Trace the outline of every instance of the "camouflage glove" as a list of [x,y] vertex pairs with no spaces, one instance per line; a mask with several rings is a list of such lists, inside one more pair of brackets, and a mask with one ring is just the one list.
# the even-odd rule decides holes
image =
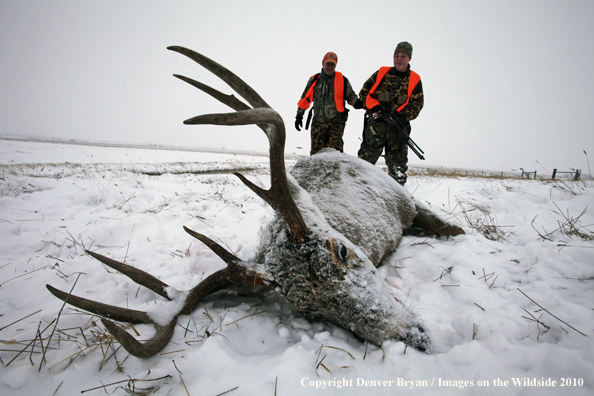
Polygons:
[[357,99],[355,103],[353,105],[354,109],[362,109],[363,107],[362,101],[359,99]]
[[302,126],[303,126],[303,116],[301,115],[297,115],[295,119],[295,127],[297,131],[300,131]]

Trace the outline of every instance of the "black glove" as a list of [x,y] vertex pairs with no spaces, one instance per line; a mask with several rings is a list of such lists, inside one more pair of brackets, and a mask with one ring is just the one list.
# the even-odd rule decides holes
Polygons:
[[359,99],[357,99],[355,103],[353,105],[354,109],[362,109],[363,107],[362,101]]
[[297,131],[300,131],[302,126],[303,126],[303,115],[296,115],[295,120],[295,127]]

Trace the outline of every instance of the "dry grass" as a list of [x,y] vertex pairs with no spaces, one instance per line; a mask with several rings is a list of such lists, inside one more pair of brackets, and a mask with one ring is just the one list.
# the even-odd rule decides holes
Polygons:
[[[553,181],[550,174],[546,174],[538,175],[536,179],[523,177],[521,171],[497,171],[469,169],[458,168],[410,166],[408,172],[408,176],[419,176],[453,178],[479,178],[499,180],[510,179],[516,180],[535,181],[550,183],[568,191],[579,191],[581,187],[592,186],[593,180],[591,177],[584,177],[580,180],[576,181],[569,177],[558,177]],[[387,167],[383,169],[387,172]]]
[[584,241],[590,241],[594,240],[594,232],[588,228],[593,226],[591,225],[583,225],[580,220],[587,210],[586,207],[576,218],[568,212],[563,212],[555,202],[554,204],[557,209],[552,211],[562,219],[557,221],[558,227],[548,232],[543,226],[541,231],[535,226],[536,216],[531,223],[531,225],[538,234],[540,239],[546,241],[553,242],[557,233],[570,238],[577,237]]
[[460,208],[462,218],[466,221],[467,226],[475,230],[479,233],[483,235],[488,239],[495,241],[502,241],[512,234],[508,229],[514,226],[505,226],[499,225],[496,218],[492,216],[490,207],[487,205],[466,201],[457,200],[457,207]]
[[[323,363],[328,354],[325,354],[322,358],[321,356],[324,349],[330,349],[336,351],[340,351],[346,353],[353,361],[356,358],[349,352],[344,349],[336,347],[324,345],[322,344],[316,352],[317,352],[315,372],[319,377],[318,369],[321,367],[325,369],[328,373],[332,374],[332,372],[327,365]],[[349,368],[349,366],[341,366],[340,369],[344,369]]]
[[[587,337],[587,335],[559,318],[553,314],[548,310],[535,301],[525,293],[521,290],[518,288],[517,290],[543,311],[567,326],[585,337]],[[532,320],[542,325],[540,321],[530,314],[532,316]],[[545,328],[550,329],[550,327],[546,326],[545,327]],[[531,319],[526,318],[526,319],[531,320]],[[540,329],[539,331],[539,336],[540,334]],[[524,310],[527,312],[529,311]]]
[[494,171],[474,170],[458,168],[434,167],[424,167],[410,166],[408,172],[409,176],[447,177],[460,178],[458,177],[477,178],[502,179],[520,179],[522,174],[508,172]]

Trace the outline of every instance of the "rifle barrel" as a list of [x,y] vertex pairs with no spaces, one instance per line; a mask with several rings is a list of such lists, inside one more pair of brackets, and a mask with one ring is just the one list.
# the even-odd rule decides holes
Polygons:
[[404,132],[404,128],[402,128],[398,120],[390,116],[389,118],[394,122],[394,126],[398,131],[401,137],[401,138],[406,139],[405,142],[417,156],[420,160],[425,160],[424,153],[424,151]]
[[408,141],[409,146],[416,148],[419,151],[424,154],[424,152],[410,137]]

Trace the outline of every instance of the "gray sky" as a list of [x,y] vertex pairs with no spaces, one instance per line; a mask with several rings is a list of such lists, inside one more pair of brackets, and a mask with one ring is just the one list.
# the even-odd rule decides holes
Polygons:
[[[320,71],[323,53],[334,50],[339,58],[337,69],[347,75],[357,93],[366,79],[381,66],[390,65],[396,43],[407,40],[414,46],[411,68],[421,74],[426,104],[418,119],[412,122],[412,137],[426,153],[427,161],[421,162],[411,152],[409,163],[508,171],[514,169],[539,170],[579,168],[589,172],[584,150],[594,158],[594,2],[590,0],[532,0],[470,1],[456,0],[314,1],[306,0],[130,1],[0,0],[0,134],[84,139],[114,142],[159,144],[267,151],[267,140],[256,127],[184,126],[182,120],[204,113],[229,111],[227,107],[171,75],[183,74],[231,94],[231,89],[193,62],[165,47],[180,44],[210,57],[235,72],[262,95],[284,118],[287,128],[287,153],[309,153],[309,133],[293,129],[296,104],[309,76]],[[345,134],[345,152],[356,156],[362,131],[363,111],[351,111]]]

